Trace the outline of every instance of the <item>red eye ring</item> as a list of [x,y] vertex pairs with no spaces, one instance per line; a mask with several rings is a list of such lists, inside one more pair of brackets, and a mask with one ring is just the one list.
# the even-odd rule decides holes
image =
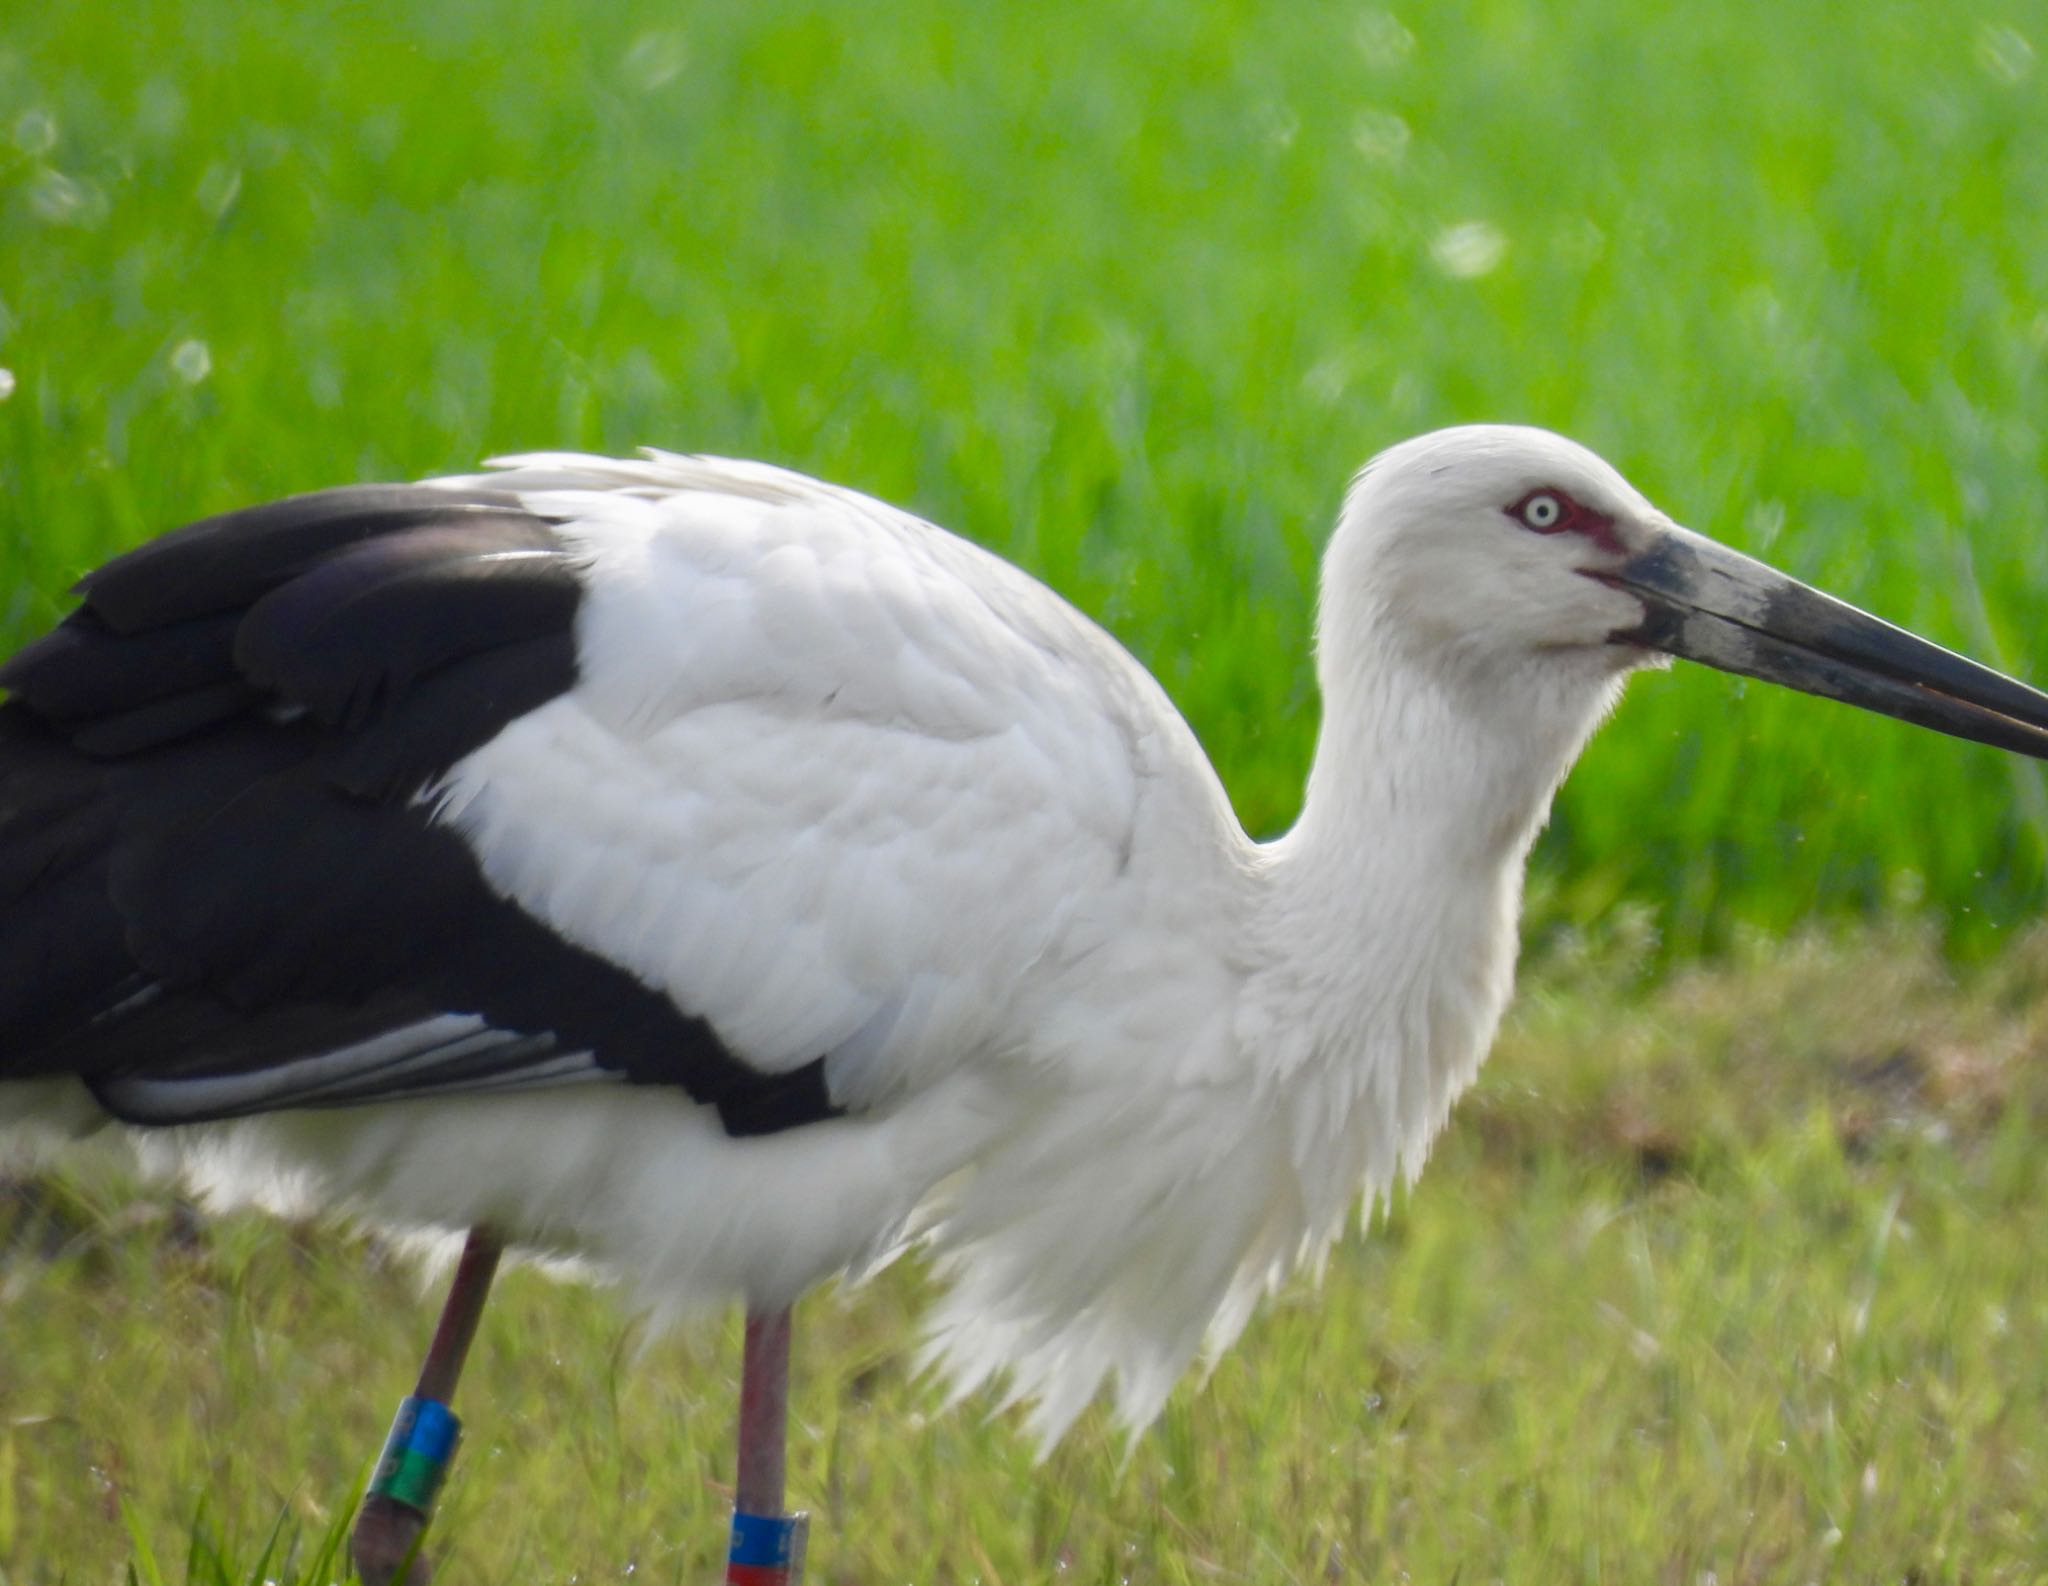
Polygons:
[[1582,536],[1605,551],[1618,556],[1626,553],[1623,543],[1616,531],[1614,517],[1583,505],[1567,493],[1554,487],[1543,487],[1530,492],[1504,511],[1520,528],[1548,536],[1567,532]]

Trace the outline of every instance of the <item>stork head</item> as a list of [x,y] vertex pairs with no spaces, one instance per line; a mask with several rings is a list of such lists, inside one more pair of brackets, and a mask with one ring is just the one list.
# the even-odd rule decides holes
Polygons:
[[1330,552],[1322,633],[1326,650],[1341,627],[1402,651],[1410,661],[1486,692],[1605,699],[1623,672],[1678,656],[1854,704],[1951,734],[2048,759],[2048,698],[1675,524],[1594,453],[1547,431],[1509,426],[1469,426],[1420,436],[1383,452],[1358,476]]

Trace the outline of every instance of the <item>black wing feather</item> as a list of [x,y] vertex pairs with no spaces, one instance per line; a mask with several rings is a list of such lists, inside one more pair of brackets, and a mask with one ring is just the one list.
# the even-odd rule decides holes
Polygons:
[[267,1110],[604,1077],[674,1087],[719,1109],[729,1133],[767,1132],[834,1115],[819,1060],[789,1074],[762,1074],[729,1052],[711,1028],[609,961],[561,937],[490,888],[463,838],[429,819],[415,795],[513,720],[574,686],[581,566],[550,525],[502,493],[365,485],[303,496],[203,521],[134,550],[81,581],[84,606],[0,668],[0,908],[0,1077],[78,1073],[115,1115],[140,1123],[181,1123]]
[[311,710],[322,722],[354,728],[369,720],[381,702],[402,696],[416,679],[458,658],[507,643],[566,631],[577,609],[581,589],[572,560],[533,531],[543,528],[537,519],[508,515],[359,544],[263,596],[251,607],[235,634],[234,658],[244,676]]
[[335,488],[269,502],[195,522],[138,546],[83,577],[74,588],[91,610],[117,632],[135,632],[199,616],[236,611],[335,552],[365,540],[522,511],[517,497],[504,492],[447,490],[438,487],[376,484]]
[[241,613],[230,613],[173,623],[119,636],[88,608],[81,607],[46,635],[21,649],[0,668],[0,684],[38,715],[64,721],[119,714],[170,696],[235,679],[233,642]]
[[566,629],[494,649],[489,667],[451,666],[419,680],[380,714],[334,745],[324,771],[336,788],[360,798],[384,802],[411,797],[454,763],[489,741],[509,721],[554,698],[572,684],[577,670],[573,636]]

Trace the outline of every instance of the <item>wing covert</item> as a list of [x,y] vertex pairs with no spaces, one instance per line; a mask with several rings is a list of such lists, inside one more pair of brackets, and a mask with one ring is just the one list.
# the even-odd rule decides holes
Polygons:
[[551,519],[587,560],[576,686],[469,756],[436,785],[437,818],[460,831],[499,891],[702,1014],[749,1062],[778,1071],[825,1057],[830,1094],[851,1107],[874,1105],[992,1047],[1027,1044],[1008,1013],[1036,969],[1064,952],[1130,861],[1143,798],[1177,755],[1200,755],[1156,685],[1106,634],[1034,581],[967,543],[864,497],[750,465],[730,483],[714,460],[657,457],[644,464],[548,457],[491,478]]

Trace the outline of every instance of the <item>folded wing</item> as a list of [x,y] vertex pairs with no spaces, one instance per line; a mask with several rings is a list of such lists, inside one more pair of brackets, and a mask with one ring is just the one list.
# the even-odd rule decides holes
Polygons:
[[1229,811],[1184,727],[1144,672],[1085,618],[997,559],[878,502],[761,466],[658,456],[644,462],[549,457],[480,479],[329,490],[214,518],[152,541],[87,577],[76,613],[0,668],[0,1079],[73,1072],[121,1119],[166,1124],[456,1091],[611,1081],[672,1087],[717,1110],[729,1133],[767,1133],[886,1103],[968,1061],[1019,1056],[1018,989],[1105,941],[1145,887],[1128,883],[1146,790],[1163,786]]
[[719,1109],[729,1130],[755,1133],[831,1115],[819,1066],[765,1074],[733,1055],[706,1023],[601,955],[552,931],[489,886],[461,837],[432,821],[421,791],[514,720],[575,686],[582,566],[547,522],[501,492],[377,486],[325,491],[212,519],[146,544],[84,579],[80,609],[0,670],[0,960],[0,1078],[76,1072],[114,1115],[139,1123],[191,1122],[277,1108],[350,1104],[430,1092],[609,1079],[674,1086]]

